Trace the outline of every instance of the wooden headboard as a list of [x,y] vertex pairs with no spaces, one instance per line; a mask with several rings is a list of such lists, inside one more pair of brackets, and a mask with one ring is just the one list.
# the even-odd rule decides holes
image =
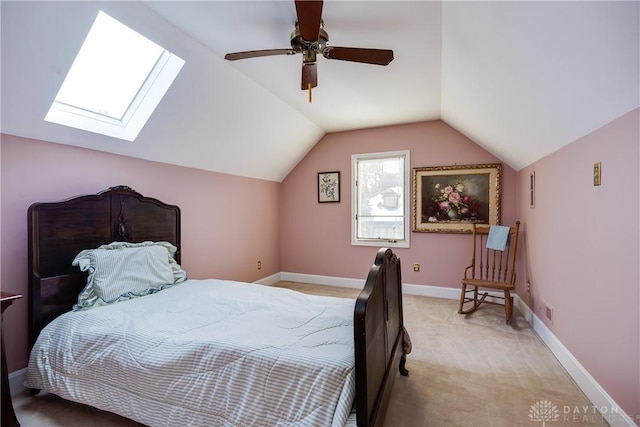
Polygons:
[[156,199],[143,196],[127,186],[116,186],[95,195],[80,196],[58,202],[32,204],[28,210],[28,232],[29,304],[29,343],[32,347],[41,329],[57,316],[71,310],[86,283],[87,274],[72,266],[72,261],[80,251],[116,241],[138,242],[147,241],[167,241],[178,248],[176,259],[180,263],[180,210],[178,206],[166,204]]

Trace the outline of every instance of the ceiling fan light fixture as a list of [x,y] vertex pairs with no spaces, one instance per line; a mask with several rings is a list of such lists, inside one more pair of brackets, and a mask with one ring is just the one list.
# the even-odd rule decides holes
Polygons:
[[306,64],[312,64],[316,62],[317,56],[316,51],[310,50],[306,50],[304,51],[303,52],[303,63]]

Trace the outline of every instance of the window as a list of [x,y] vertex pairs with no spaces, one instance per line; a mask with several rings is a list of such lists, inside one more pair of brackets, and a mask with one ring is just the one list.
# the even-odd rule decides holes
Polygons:
[[45,119],[47,121],[131,141],[135,139],[172,83],[184,64],[183,60],[101,11],[100,11],[66,77]]
[[410,160],[408,151],[352,155],[352,181],[353,186],[352,215],[352,245],[399,247],[409,247],[409,202],[408,197],[410,185],[409,170]]

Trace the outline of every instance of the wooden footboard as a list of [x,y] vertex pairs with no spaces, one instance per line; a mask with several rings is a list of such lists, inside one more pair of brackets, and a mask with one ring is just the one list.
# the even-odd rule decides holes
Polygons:
[[366,283],[356,302],[354,317],[357,425],[361,427],[383,426],[383,424],[393,385],[398,372],[407,373],[404,369],[404,336],[400,261],[390,249],[382,248],[378,252],[367,278]]

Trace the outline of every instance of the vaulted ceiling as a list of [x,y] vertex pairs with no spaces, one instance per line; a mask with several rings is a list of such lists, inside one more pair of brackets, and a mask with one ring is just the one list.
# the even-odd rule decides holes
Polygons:
[[[393,49],[395,58],[387,67],[318,58],[318,85],[309,104],[307,92],[300,89],[301,55],[263,57],[230,62],[224,59],[225,53],[250,50],[288,48],[296,17],[294,1],[255,1],[21,2],[1,1],[2,46],[1,129],[4,133],[213,171],[277,181],[282,179],[326,133],[430,120],[442,119],[518,171],[522,168],[640,106],[640,1],[498,2],[464,1],[325,1],[323,11],[324,27],[333,46]],[[186,60],[185,66],[135,142],[129,142],[45,122],[44,118],[99,9],[105,12]]]

